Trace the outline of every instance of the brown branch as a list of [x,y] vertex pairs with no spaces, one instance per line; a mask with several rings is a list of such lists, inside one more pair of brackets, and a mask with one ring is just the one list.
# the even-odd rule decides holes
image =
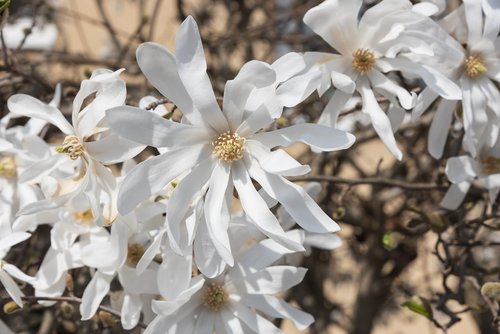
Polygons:
[[429,183],[412,183],[399,180],[387,179],[379,177],[366,178],[362,179],[348,179],[334,176],[318,175],[312,176],[304,176],[289,178],[289,180],[293,182],[308,181],[317,181],[319,182],[324,181],[332,183],[342,184],[346,184],[350,186],[365,185],[365,184],[401,188],[407,190],[440,190],[442,191],[447,190],[448,186]]
[[[25,301],[29,302],[48,301],[63,302],[67,302],[75,304],[81,304],[83,299],[76,297],[71,297],[65,296],[55,297],[33,296],[24,296],[20,297]],[[121,313],[109,307],[99,305],[98,309],[104,311],[113,315],[121,319]],[[148,326],[141,322],[137,323],[137,327],[144,328]]]

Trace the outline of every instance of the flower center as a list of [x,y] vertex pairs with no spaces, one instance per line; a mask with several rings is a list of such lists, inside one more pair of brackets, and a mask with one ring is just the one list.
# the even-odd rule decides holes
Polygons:
[[63,140],[62,146],[57,147],[56,150],[59,153],[65,153],[69,155],[70,159],[75,160],[79,158],[84,152],[84,149],[82,144],[76,136],[70,135]]
[[496,174],[500,173],[500,158],[496,158],[491,156],[480,162],[482,163],[482,169],[484,173],[489,175]]
[[93,213],[91,209],[87,209],[89,210],[74,213],[74,219],[83,224],[89,224],[92,220],[93,222],[94,217]]
[[353,54],[352,66],[357,72],[363,75],[370,71],[374,66],[375,64],[375,58],[374,53],[367,49],[357,49]]
[[231,162],[236,160],[240,160],[243,156],[244,149],[245,139],[236,133],[231,133],[229,131],[219,135],[212,143],[214,147],[213,153],[220,159],[227,162]]
[[212,311],[216,311],[216,312],[220,310],[226,306],[228,302],[228,295],[223,286],[215,283],[212,283],[205,289],[203,298],[205,307]]
[[127,262],[128,265],[135,267],[138,263],[142,257],[145,252],[144,246],[142,244],[138,243],[132,243],[128,245]]
[[481,57],[476,55],[477,56],[469,56],[465,61],[465,74],[471,78],[474,78],[478,76],[483,73],[487,72],[487,68],[486,67],[482,62]]
[[0,176],[7,178],[13,178],[17,175],[16,164],[14,158],[10,156],[5,156],[0,158]]

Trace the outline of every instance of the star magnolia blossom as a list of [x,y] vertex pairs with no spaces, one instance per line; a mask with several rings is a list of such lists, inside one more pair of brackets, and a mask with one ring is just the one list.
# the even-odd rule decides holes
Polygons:
[[[122,70],[114,72],[101,69],[94,71],[90,79],[82,81],[81,87],[73,102],[72,125],[67,121],[62,113],[53,105],[48,105],[28,95],[18,94],[11,97],[8,101],[8,106],[11,113],[20,116],[26,116],[41,119],[58,127],[66,136],[62,145],[55,150],[63,155],[55,155],[41,164],[34,166],[35,171],[30,174],[46,174],[66,161],[65,154],[72,160],[80,160],[80,167],[78,181],[74,187],[59,196],[36,202],[22,208],[18,214],[31,214],[38,211],[59,207],[72,198],[83,192],[87,197],[99,225],[103,225],[104,219],[99,204],[99,195],[102,190],[107,194],[111,194],[116,186],[115,180],[110,170],[103,165],[123,161],[139,153],[144,147],[114,135],[106,133],[106,129],[101,122],[106,109],[124,104],[126,94],[125,82],[118,77]],[[97,93],[95,99],[82,109],[84,100],[93,93]]]
[[471,185],[475,180],[483,188],[488,189],[489,193],[490,201],[494,202],[498,195],[500,188],[500,139],[494,147],[484,147],[477,158],[465,155],[448,159],[445,172],[448,178],[452,183],[441,203],[443,207],[454,211],[463,201]]
[[[456,41],[450,38],[444,38],[433,28],[433,34],[423,37],[428,39],[439,34],[440,38],[435,39],[435,45],[444,42],[450,46],[450,51],[441,58],[448,64],[457,64],[450,74],[452,80],[459,83],[463,96],[462,103],[463,117],[462,117],[465,134],[463,141],[465,149],[474,157],[480,153],[480,148],[486,145],[491,146],[496,142],[500,129],[500,113],[498,107],[500,103],[500,92],[495,82],[500,82],[500,53],[497,46],[500,42],[498,35],[500,31],[500,2],[492,0],[464,0],[464,5],[460,7],[443,19],[441,23],[449,32],[457,36],[466,47],[465,49]],[[428,145],[430,154],[436,158],[441,158],[448,133],[442,129],[449,129],[458,101],[441,100],[429,132]],[[416,107],[413,112],[412,118],[416,120],[439,96],[429,88],[425,88],[420,96]],[[450,23],[465,22],[465,25],[455,26]],[[465,33],[460,32],[466,27]],[[458,63],[453,60],[458,57]]]
[[252,183],[252,179],[258,182],[266,193],[280,202],[301,227],[313,232],[324,233],[338,230],[336,223],[328,217],[302,188],[286,180],[283,176],[306,174],[311,168],[301,165],[283,150],[270,151],[277,146],[285,146],[301,141],[321,151],[332,151],[347,148],[354,142],[354,135],[319,125],[303,124],[268,132],[258,132],[273,123],[273,117],[279,117],[283,107],[275,92],[277,81],[285,79],[283,75],[277,77],[273,68],[263,62],[253,61],[245,64],[235,79],[226,83],[222,112],[218,104],[206,72],[206,63],[197,25],[190,16],[180,26],[176,41],[176,55],[171,54],[166,48],[154,43],[144,43],[137,49],[137,61],[144,74],[161,93],[176,104],[184,114],[180,124],[134,107],[119,107],[107,111],[107,121],[113,131],[131,140],[159,148],[164,152],[137,165],[124,180],[118,194],[118,210],[125,215],[151,195],[159,192],[172,180],[183,173],[188,172],[175,189],[169,201],[167,215],[169,234],[172,248],[181,254],[180,238],[183,220],[197,194],[206,191],[204,210],[208,232],[218,252],[229,265],[234,265],[227,230],[230,219],[229,211],[234,187],[237,192],[244,210],[263,233],[291,249],[302,250],[303,246],[287,238],[278,221]]
[[300,331],[306,328],[313,322],[312,316],[293,307],[280,298],[272,295],[286,290],[301,282],[306,271],[305,269],[288,266],[271,266],[274,262],[280,259],[288,251],[270,239],[258,242],[244,252],[237,252],[237,261],[234,267],[228,269],[215,278],[209,279],[201,275],[194,277],[191,285],[184,293],[184,302],[165,300],[153,300],[153,311],[159,315],[148,325],[145,334],[170,333],[283,333],[275,326],[266,318],[289,318]]
[[[358,22],[358,14],[363,2],[362,0],[345,1],[335,0],[327,0],[308,11],[304,17],[304,22],[335,49],[339,54],[311,52],[305,54],[304,58],[310,65],[308,70],[285,83],[278,92],[282,95],[289,95],[294,103],[305,98],[316,88],[321,96],[332,84],[336,89],[321,116],[319,123],[335,127],[340,111],[357,90],[362,99],[362,111],[368,115],[376,132],[389,150],[398,160],[402,159],[402,154],[396,143],[393,133],[404,119],[404,110],[414,108],[416,101],[416,95],[409,92],[383,73],[397,71],[421,77],[427,85],[444,97],[451,99],[460,99],[460,92],[458,87],[435,69],[416,64],[404,56],[409,53],[421,53],[432,54],[432,50],[421,42],[419,38],[405,35],[405,25],[417,21],[429,20],[428,18],[412,10],[412,4],[405,0],[385,0],[367,10]],[[383,111],[377,101],[375,93],[384,95],[393,105],[388,115]]]
[[[26,282],[31,282],[34,278],[25,274],[15,266],[0,259],[0,281],[12,299],[21,307],[23,306],[22,298],[24,295],[11,276]],[[23,232],[16,232],[2,237],[0,240],[0,257],[3,259],[9,249],[13,246],[29,238],[31,234]]]

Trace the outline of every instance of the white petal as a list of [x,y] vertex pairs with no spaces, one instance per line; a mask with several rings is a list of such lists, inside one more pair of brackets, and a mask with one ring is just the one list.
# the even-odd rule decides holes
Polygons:
[[161,295],[168,300],[176,300],[182,292],[188,288],[190,283],[192,272],[192,256],[179,255],[171,251],[165,251],[164,254],[162,263],[158,270],[157,282]]
[[140,319],[143,304],[139,295],[135,295],[125,294],[121,311],[121,323],[124,329],[129,330],[134,328],[138,323]]
[[309,314],[295,308],[280,298],[269,295],[249,295],[245,297],[245,304],[255,308],[271,317],[276,318],[290,319],[299,330],[304,330],[314,322],[314,318]]
[[14,281],[5,271],[1,270],[0,271],[0,281],[9,295],[16,303],[18,305],[23,308],[23,303],[21,297],[24,296],[24,295],[18,286]]
[[120,282],[125,290],[135,293],[145,295],[158,295],[159,291],[157,283],[157,277],[158,273],[156,269],[147,269],[139,275],[137,275],[135,269],[126,265],[123,265],[118,272]]
[[6,236],[1,239],[0,240],[0,251],[7,250],[11,247],[31,237],[31,233],[21,232],[15,232]]
[[132,158],[144,150],[145,146],[137,144],[137,143],[126,139],[115,134],[110,134],[96,141],[88,142],[84,144],[86,150],[92,157],[94,159],[106,165],[122,162]]
[[417,98],[415,93],[410,93],[406,90],[390,80],[384,75],[376,70],[374,70],[367,73],[367,75],[373,87],[384,92],[390,96],[397,96],[400,104],[404,109],[408,110],[414,107],[416,103],[416,98]]
[[477,43],[481,39],[482,35],[483,21],[482,5],[482,1],[474,0],[464,0],[465,16],[467,24],[468,34],[468,44],[473,45]]
[[286,210],[300,226],[309,231],[318,233],[333,232],[340,230],[338,225],[327,215],[323,211],[305,191],[302,187],[298,186],[279,176],[263,172],[256,164],[256,162],[252,162],[250,168],[250,174],[266,191],[270,196],[278,200],[284,206]]
[[342,73],[334,71],[332,71],[331,76],[332,83],[335,87],[344,92],[348,94],[352,94],[355,90],[356,85],[352,78],[351,77]]
[[211,157],[201,162],[198,166],[194,167],[192,171],[184,177],[174,190],[169,201],[167,209],[167,226],[169,233],[169,239],[173,247],[179,248],[180,239],[181,237],[180,224],[185,217],[189,209],[196,194],[200,192],[207,184],[214,168],[214,162]]
[[215,247],[206,227],[206,223],[204,223],[199,225],[194,242],[194,256],[196,264],[198,268],[203,274],[205,276],[209,278],[213,278],[220,275],[224,270],[226,268],[226,264],[216,251]]
[[192,145],[198,143],[209,142],[215,134],[204,128],[181,124],[166,119],[154,113],[148,112],[138,108],[127,106],[122,106],[108,110],[106,115],[106,120],[112,131],[123,137],[142,144],[157,147],[170,147],[177,148],[180,146]]
[[241,204],[244,210],[256,226],[265,234],[270,238],[287,248],[298,251],[304,250],[303,249],[302,245],[288,238],[281,227],[277,219],[268,208],[266,203],[260,196],[254,187],[251,180],[246,171],[243,163],[239,161],[233,164],[232,172],[233,174],[233,182],[239,196]]
[[137,49],[136,54],[137,62],[141,70],[154,87],[164,96],[171,100],[182,111],[184,116],[192,124],[200,126],[204,125],[203,119],[198,111],[194,107],[192,100],[178,74],[175,56],[170,53],[166,48],[159,44],[147,42],[149,43],[142,43]]
[[83,80],[81,89],[74,100],[74,107],[79,111],[80,106],[75,106],[75,104],[83,88],[84,84],[89,83],[91,87],[82,98],[82,103],[85,98],[96,91],[96,95],[92,102],[81,111],[78,116],[78,123],[77,127],[78,133],[81,137],[87,136],[93,133],[95,129],[104,117],[107,109],[124,104],[126,96],[125,82],[118,77],[116,79],[104,86],[104,84],[99,82],[92,82],[89,80]]
[[[358,44],[358,35],[357,37],[358,25],[357,19],[362,0],[354,0],[352,1],[326,1],[306,12],[303,20],[312,30],[326,41],[335,49],[344,55],[352,53],[353,49]],[[332,13],[336,13],[335,19],[332,19]]]
[[269,153],[269,158],[262,162],[261,166],[265,170],[270,173],[277,174],[283,176],[290,176],[303,175],[309,173],[311,170],[308,165],[302,165],[285,151],[280,149]]
[[362,83],[358,84],[358,90],[362,97],[363,106],[362,111],[370,116],[374,129],[389,150],[398,160],[402,160],[402,153],[398,147],[393,133],[391,124],[387,116],[380,107],[376,99],[372,90],[368,86],[367,81]]
[[483,10],[485,14],[484,30],[483,34],[485,38],[490,40],[494,40],[498,37],[500,30],[500,3],[495,0],[483,0]]
[[238,127],[236,131],[239,135],[243,137],[247,137],[251,135],[260,130],[268,125],[273,122],[273,117],[270,112],[265,105],[261,105],[258,109],[250,113],[249,117],[243,120],[243,121]]
[[250,329],[256,333],[269,333],[280,334],[283,332],[275,326],[268,320],[257,314],[246,306],[241,304],[240,302],[230,302],[229,307],[232,311],[234,316],[235,316],[248,326]]
[[319,124],[331,127],[336,127],[337,123],[337,119],[341,111],[352,96],[352,94],[348,94],[340,90],[335,90],[335,91],[325,107],[318,121],[318,125]]
[[112,275],[107,275],[100,273],[98,270],[94,275],[92,279],[88,284],[82,296],[82,302],[80,305],[80,312],[82,316],[82,320],[88,320],[94,315],[98,308],[102,300],[107,294],[109,290],[111,281],[114,276]]
[[473,179],[478,175],[478,171],[480,168],[474,160],[468,156],[461,156],[448,159],[445,170],[446,174],[451,182],[456,183],[461,183],[465,181],[469,181]]
[[458,184],[452,184],[448,190],[445,196],[442,200],[440,204],[443,208],[450,210],[454,210],[458,208],[463,201],[471,185],[470,182],[466,181]]
[[179,76],[184,84],[188,89],[188,92],[206,124],[208,124],[220,134],[228,130],[228,125],[226,120],[221,112],[213,91],[210,81],[206,72],[207,67],[205,59],[203,47],[197,25],[193,18],[189,15],[180,26],[176,36],[176,57]]
[[244,280],[237,283],[238,285],[243,284],[247,294],[272,294],[284,291],[298,284],[302,281],[307,269],[303,268],[298,268],[290,266],[271,266],[273,267],[268,267],[257,272],[246,275]]
[[302,54],[297,53],[293,52],[289,52],[282,56],[272,63],[271,67],[276,73],[276,82],[280,83],[288,80],[300,72],[305,69],[306,65]]
[[391,59],[386,58],[377,60],[377,66],[383,70],[383,72],[394,71],[400,71],[404,73],[408,73],[417,75],[435,92],[442,96],[443,98],[451,100],[459,100],[462,96],[462,91],[458,86],[439,71],[429,66],[418,64],[402,57],[399,57]]
[[73,127],[69,123],[58,109],[55,107],[47,105],[40,101],[30,96],[22,94],[17,94],[8,99],[8,108],[13,114],[41,119],[50,123],[56,126],[64,133],[68,135],[74,133]]
[[[264,239],[247,250],[238,257],[238,262],[242,268],[251,268],[256,270],[260,270],[271,265],[287,254],[293,253],[294,251],[284,247],[272,239]],[[291,231],[286,232],[287,237],[300,245],[304,240],[304,231],[296,229]]]
[[338,235],[334,234],[322,234],[312,233],[306,232],[304,243],[305,245],[321,249],[332,250],[339,247],[342,243],[342,239]]
[[413,110],[412,111],[412,121],[414,121],[418,119],[430,106],[436,99],[439,95],[433,91],[430,87],[425,87],[423,91],[418,96],[416,104]]
[[196,325],[195,329],[193,333],[202,334],[212,334],[214,333],[215,321],[216,317],[217,317],[215,313],[210,311],[207,309],[203,309],[198,316],[196,320]]
[[429,130],[428,143],[428,150],[431,155],[436,159],[440,159],[442,155],[446,142],[447,134],[453,118],[453,114],[456,109],[457,101],[442,100],[439,105],[437,109],[432,122]]
[[304,123],[272,131],[255,134],[252,139],[260,142],[270,148],[278,146],[288,146],[297,142],[302,142],[320,151],[334,151],[348,148],[354,143],[355,138],[352,134],[336,129],[320,125]]
[[121,214],[126,214],[132,211],[138,204],[152,195],[162,190],[167,184],[184,171],[190,168],[206,155],[204,151],[204,146],[199,145],[191,147],[172,151],[162,155],[154,157],[142,162],[132,169],[122,183],[118,196],[118,209]]
[[153,241],[146,250],[141,258],[137,264],[136,269],[136,274],[141,275],[146,269],[150,265],[154,258],[159,252],[163,237],[166,231],[162,230],[158,232]]
[[206,195],[204,209],[206,221],[207,229],[216,249],[221,257],[228,265],[232,266],[234,262],[231,252],[231,248],[227,230],[230,220],[227,195],[229,189],[231,189],[230,193],[232,196],[232,190],[233,186],[230,182],[230,176],[231,168],[225,162],[216,164],[210,179],[209,189]]
[[227,81],[224,92],[223,112],[229,124],[231,131],[235,131],[241,122],[242,121],[246,103],[252,91],[256,88],[260,88],[272,85],[276,79],[276,74],[268,64],[254,60],[243,65],[235,79]]
[[321,82],[322,71],[314,70],[293,77],[279,86],[276,93],[282,105],[289,107],[293,107],[305,100],[309,96],[317,89]]

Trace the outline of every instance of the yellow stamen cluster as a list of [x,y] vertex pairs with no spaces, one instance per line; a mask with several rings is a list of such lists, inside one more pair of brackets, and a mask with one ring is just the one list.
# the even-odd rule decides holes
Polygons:
[[0,158],[0,176],[7,178],[14,178],[17,174],[16,164],[14,158],[10,156],[5,156]]
[[94,216],[92,211],[91,209],[87,209],[89,210],[77,212],[73,214],[75,220],[83,224],[88,224],[94,220]]
[[84,152],[84,149],[82,144],[76,136],[70,135],[64,139],[62,146],[56,148],[57,153],[64,153],[68,154],[71,159],[74,160],[78,159]]
[[359,74],[363,75],[373,69],[376,60],[374,54],[370,50],[366,49],[357,49],[353,54],[352,66]]
[[472,78],[474,78],[478,76],[483,73],[487,72],[487,69],[484,64],[483,64],[480,56],[469,56],[465,61],[465,71],[466,75]]
[[142,257],[145,252],[144,246],[142,244],[138,243],[132,243],[128,245],[127,262],[129,265],[135,267],[138,263]]
[[203,297],[204,303],[203,305],[210,310],[216,312],[221,310],[227,305],[228,301],[228,295],[223,286],[215,283],[211,283],[207,288],[206,286]]
[[212,143],[214,147],[213,153],[220,159],[229,162],[239,160],[243,157],[245,138],[240,136],[236,133],[231,133],[229,131],[219,135]]
[[500,173],[500,158],[496,158],[491,156],[485,159],[481,162],[482,164],[482,169],[484,173],[489,175],[496,174]]

